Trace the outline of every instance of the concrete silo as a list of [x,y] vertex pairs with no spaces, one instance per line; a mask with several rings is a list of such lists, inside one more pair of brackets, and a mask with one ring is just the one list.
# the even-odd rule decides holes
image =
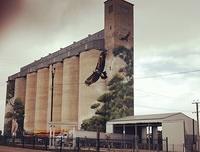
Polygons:
[[21,78],[16,78],[15,81],[15,89],[14,98],[17,99],[17,98],[21,100],[23,104],[25,103],[25,99],[26,89],[26,78],[24,77],[19,77]]
[[25,105],[25,111],[24,126],[24,130],[28,133],[32,134],[34,131],[35,114],[36,95],[36,88],[37,78],[37,74],[36,72],[32,72],[34,73],[27,74],[26,87]]
[[35,120],[34,133],[38,134],[47,133],[48,131],[47,127],[48,127],[47,113],[48,109],[48,100],[49,82],[49,69],[47,68],[42,68],[44,69],[39,69],[37,73],[37,80],[36,95],[35,116]]
[[62,128],[63,129],[71,129],[76,126],[77,126],[78,120],[78,109],[79,91],[79,57],[75,56],[74,57],[68,58],[66,58],[63,62],[63,84],[62,103],[62,123],[64,124]]
[[105,22],[104,29],[105,49],[107,49],[108,50],[106,66],[106,70],[108,74],[108,78],[110,79],[117,73],[118,73],[119,69],[125,66],[125,64],[123,60],[118,57],[114,57],[112,53],[114,49],[118,48],[122,46],[129,49],[133,48],[133,44],[134,40],[133,36],[134,32],[133,25],[133,4],[126,2],[128,1],[120,0],[114,0],[116,1],[111,0],[107,0],[106,2],[105,0],[105,13],[104,24]]
[[79,73],[79,111],[78,115],[79,121],[78,119],[79,124],[79,128],[80,128],[82,121],[89,118],[93,116],[95,111],[90,108],[96,101],[98,97],[102,95],[105,91],[106,89],[105,80],[103,80],[100,78],[97,82],[92,84],[93,85],[88,86],[84,83],[87,78],[93,73],[95,69],[99,58],[100,52],[99,50],[93,49],[92,50],[85,52],[84,52],[80,54]]

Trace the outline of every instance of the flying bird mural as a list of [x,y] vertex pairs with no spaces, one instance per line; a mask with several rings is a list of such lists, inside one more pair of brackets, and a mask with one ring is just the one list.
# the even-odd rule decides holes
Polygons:
[[107,78],[107,74],[105,70],[104,72],[105,65],[106,53],[106,51],[102,51],[104,52],[101,52],[98,60],[97,65],[94,72],[85,80],[85,84],[89,86],[99,80],[100,76],[102,79],[106,79]]

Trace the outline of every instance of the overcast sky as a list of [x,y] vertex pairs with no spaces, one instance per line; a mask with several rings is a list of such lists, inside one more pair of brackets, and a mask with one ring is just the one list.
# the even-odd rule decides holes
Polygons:
[[[200,1],[196,0],[128,0],[135,4],[134,19],[135,24],[134,28],[135,32],[134,36],[135,46],[135,114],[165,113],[168,112],[182,112],[194,118],[196,117],[192,112],[196,107],[190,103],[195,99],[200,98],[200,72],[191,72],[189,71],[200,70],[200,29],[200,9],[199,11]],[[7,77],[19,71],[20,67],[30,63],[39,58],[67,46],[72,43],[81,39],[104,28],[104,0],[17,0],[17,4],[13,2],[14,0],[4,0],[5,2],[0,5],[0,71],[0,105],[1,109],[0,114],[0,130],[3,126],[3,122]],[[187,72],[184,74],[171,74],[179,72]],[[7,2],[10,7],[5,7]],[[12,5],[8,2],[12,1]],[[1,8],[4,5],[4,9]]]

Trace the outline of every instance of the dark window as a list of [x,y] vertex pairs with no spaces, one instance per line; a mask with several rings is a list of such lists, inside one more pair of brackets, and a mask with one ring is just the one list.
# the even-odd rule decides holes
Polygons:
[[110,30],[112,30],[112,26],[110,26]]
[[122,6],[124,5],[120,6],[120,9],[122,13],[127,14],[128,14],[129,10],[130,9],[126,6]]
[[113,5],[109,6],[109,13],[112,13],[113,11]]

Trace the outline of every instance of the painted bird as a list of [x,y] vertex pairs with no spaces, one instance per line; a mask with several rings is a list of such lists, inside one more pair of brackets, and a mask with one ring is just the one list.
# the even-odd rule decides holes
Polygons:
[[106,51],[102,51],[104,52],[101,52],[99,57],[97,65],[94,72],[85,80],[85,84],[89,86],[99,80],[100,76],[102,79],[106,79],[107,78],[107,74],[105,70],[104,72],[105,65],[106,53]]

